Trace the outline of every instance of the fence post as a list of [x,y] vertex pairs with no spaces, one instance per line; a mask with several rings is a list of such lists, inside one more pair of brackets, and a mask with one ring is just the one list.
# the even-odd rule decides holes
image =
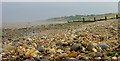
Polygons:
[[116,19],[118,19],[118,15],[116,13]]
[[96,21],[96,18],[94,16],[94,21]]
[[105,20],[107,20],[107,16],[105,16]]
[[83,22],[85,22],[85,18],[83,18]]

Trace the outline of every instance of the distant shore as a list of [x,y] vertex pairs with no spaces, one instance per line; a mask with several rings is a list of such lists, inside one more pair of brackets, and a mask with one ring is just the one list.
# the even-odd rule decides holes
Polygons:
[[13,29],[15,28],[19,29],[17,28],[22,28],[34,26],[47,25],[51,24],[55,24],[66,23],[68,21],[36,21],[34,22],[25,22],[17,23],[19,22],[13,23],[2,23],[2,28],[8,29],[7,28]]

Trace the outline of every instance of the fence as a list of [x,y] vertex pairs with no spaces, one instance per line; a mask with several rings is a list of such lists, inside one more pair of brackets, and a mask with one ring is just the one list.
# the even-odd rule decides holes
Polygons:
[[91,22],[100,21],[113,19],[119,19],[120,17],[117,15],[114,16],[116,17],[109,18],[106,16],[104,16],[104,18],[97,19],[96,17],[93,17],[93,20],[84,18],[82,18],[82,21],[73,21],[75,20],[71,21],[68,21],[68,23],[73,22]]

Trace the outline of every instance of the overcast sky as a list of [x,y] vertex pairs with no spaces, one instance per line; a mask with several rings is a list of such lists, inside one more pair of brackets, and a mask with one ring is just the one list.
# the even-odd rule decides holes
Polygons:
[[2,0],[0,1],[7,2],[116,2],[120,1],[120,0]]
[[76,14],[80,15],[84,14],[82,15],[86,14],[84,15],[91,14],[97,14],[110,13],[114,13],[118,11],[118,3],[116,2],[99,2],[101,3],[96,2],[92,3],[94,2],[84,2],[74,3],[76,2],[72,3],[74,2],[69,3],[71,2],[64,3],[60,2],[62,3],[58,2],[60,3],[53,2],[55,3],[45,2],[47,3],[43,2],[45,3],[41,2],[23,2],[25,3],[21,2],[9,2],[5,3],[5,1],[2,6],[2,11],[3,15],[2,16],[3,22],[26,22],[39,20],[43,20],[55,17],[70,15],[74,15]]

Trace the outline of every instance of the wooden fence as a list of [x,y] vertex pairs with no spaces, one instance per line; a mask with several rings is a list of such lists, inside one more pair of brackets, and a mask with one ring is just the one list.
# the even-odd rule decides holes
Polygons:
[[104,16],[104,18],[98,19],[95,17],[93,17],[93,20],[89,19],[90,20],[86,20],[86,18],[82,18],[82,21],[68,21],[68,23],[73,22],[91,22],[100,21],[113,19],[119,19],[120,17],[118,15],[114,15],[116,16],[112,18],[108,18],[107,16]]

